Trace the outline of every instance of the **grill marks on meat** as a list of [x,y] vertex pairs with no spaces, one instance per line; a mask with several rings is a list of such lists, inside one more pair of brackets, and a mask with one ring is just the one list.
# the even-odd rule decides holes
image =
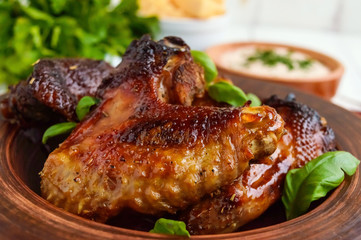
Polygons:
[[281,139],[276,150],[270,157],[260,158],[251,163],[249,169],[244,172],[233,184],[223,187],[183,213],[181,218],[186,222],[188,230],[193,234],[210,234],[232,232],[241,226],[258,217],[271,205],[281,197],[283,182],[288,171],[293,168],[302,167],[309,161],[324,153],[335,149],[335,137],[332,129],[327,126],[325,121],[315,110],[291,100],[281,100],[276,97],[272,97],[264,103],[270,106],[274,107],[284,120],[287,132]]
[[276,145],[283,132],[283,121],[273,108],[265,106],[254,108],[228,108],[189,106],[197,97],[203,96],[204,82],[203,72],[192,60],[188,46],[179,38],[167,38],[157,43],[152,41],[147,36],[132,43],[124,56],[117,73],[104,80],[96,94],[103,97],[103,101],[85,121],[81,122],[69,137],[60,147],[50,154],[41,173],[41,185],[42,195],[50,202],[69,211],[97,221],[104,221],[108,218],[117,214],[125,207],[129,207],[139,212],[153,214],[168,212],[173,213],[199,201],[202,197],[231,182],[239,176],[248,165],[249,160],[271,154],[276,149]]
[[17,85],[10,88],[10,92],[1,105],[1,110],[5,118],[22,123],[33,122],[39,121],[44,122],[61,119],[76,120],[75,109],[79,99],[85,95],[94,96],[98,87],[104,78],[115,70],[107,62],[87,59],[43,59],[34,65],[34,69],[32,74],[27,81],[21,82]]

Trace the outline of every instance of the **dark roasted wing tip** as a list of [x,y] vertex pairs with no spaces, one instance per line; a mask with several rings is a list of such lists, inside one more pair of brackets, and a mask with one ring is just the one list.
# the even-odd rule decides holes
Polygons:
[[263,101],[264,103],[264,104],[268,105],[267,101],[268,102],[272,102],[279,101],[285,101],[281,103],[288,102],[295,102],[296,100],[296,95],[292,92],[287,94],[284,100],[282,100],[282,99],[277,96],[279,95],[270,95],[272,96],[268,98]]
[[326,121],[317,111],[306,105],[295,101],[296,98],[294,94],[290,93],[292,94],[287,95],[285,99],[281,99],[274,95],[264,101],[264,105],[265,104],[277,109],[277,111],[282,111],[282,109],[289,112],[283,114],[285,118],[291,119],[292,121],[285,119],[286,123],[288,121],[291,127],[292,131],[299,131],[304,132],[309,131],[312,129],[318,129],[322,134],[322,152],[324,152],[336,150],[336,145],[335,134],[331,127],[327,125]]
[[180,50],[183,51],[189,51],[190,49],[190,48],[184,41],[184,40],[178,37],[172,36],[168,36],[159,41],[159,43],[171,48],[175,48]]

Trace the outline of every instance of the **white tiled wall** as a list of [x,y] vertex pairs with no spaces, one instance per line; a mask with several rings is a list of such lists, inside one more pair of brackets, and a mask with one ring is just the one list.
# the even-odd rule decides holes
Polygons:
[[228,0],[227,4],[229,13],[232,17],[235,24],[244,24],[254,26],[265,26],[314,29],[321,30],[330,30],[353,33],[356,32],[361,33],[361,0]]
[[340,30],[348,32],[361,32],[361,0],[343,0],[342,17],[340,20]]
[[243,25],[254,24],[254,22],[258,15],[257,12],[258,7],[259,9],[260,1],[258,0],[227,0],[227,10],[229,15],[230,15],[234,25]]

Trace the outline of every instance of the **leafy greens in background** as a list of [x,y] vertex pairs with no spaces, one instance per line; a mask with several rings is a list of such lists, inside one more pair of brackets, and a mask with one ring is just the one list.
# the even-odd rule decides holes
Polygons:
[[[46,130],[43,135],[42,140],[42,144],[46,144],[47,140],[52,137],[64,134],[69,133],[76,127],[77,123],[75,122],[64,122],[62,123],[55,124],[46,129]],[[90,111],[92,106],[93,106],[99,103],[99,99],[93,97],[87,96],[83,96],[79,101],[76,108],[76,114],[80,122]]]
[[186,225],[183,221],[179,221],[162,218],[161,218],[157,220],[154,227],[150,232],[153,233],[158,233],[162,234],[175,235],[191,237],[188,231],[186,229]]
[[211,58],[204,52],[195,50],[191,50],[192,56],[195,62],[199,64],[204,68],[206,85],[208,92],[209,96],[213,99],[218,102],[224,102],[236,107],[242,106],[249,100],[251,100],[251,106],[259,106],[262,104],[260,100],[256,95],[251,93],[245,94],[243,90],[232,84],[227,81],[215,81],[218,74],[217,68]]
[[123,54],[126,48],[132,40],[146,33],[153,35],[158,32],[159,27],[157,18],[145,18],[135,15],[138,8],[137,0],[122,0],[118,6],[111,6],[110,0],[31,0],[27,1],[13,0],[0,0],[0,84],[12,84],[25,79],[31,73],[32,65],[37,59],[44,57],[85,57],[103,60],[106,54],[118,56]]
[[286,210],[286,216],[288,220],[299,216],[306,212],[310,206],[311,202],[325,196],[331,190],[339,186],[344,179],[344,175],[346,174],[350,176],[354,174],[360,161],[348,152],[338,151],[326,153],[311,161],[302,168],[290,170],[286,176],[282,200]]

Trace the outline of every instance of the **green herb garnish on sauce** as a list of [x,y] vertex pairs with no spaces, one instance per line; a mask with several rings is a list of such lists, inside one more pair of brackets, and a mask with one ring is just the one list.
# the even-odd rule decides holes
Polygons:
[[247,60],[244,66],[248,66],[252,63],[257,61],[261,61],[264,65],[271,67],[273,67],[280,63],[281,64],[283,64],[288,67],[289,70],[292,70],[297,66],[302,69],[306,69],[308,68],[312,65],[313,61],[313,60],[309,59],[305,60],[294,60],[291,58],[293,53],[294,52],[290,51],[285,55],[282,55],[277,53],[273,50],[265,50],[257,49],[256,53],[247,58]]

